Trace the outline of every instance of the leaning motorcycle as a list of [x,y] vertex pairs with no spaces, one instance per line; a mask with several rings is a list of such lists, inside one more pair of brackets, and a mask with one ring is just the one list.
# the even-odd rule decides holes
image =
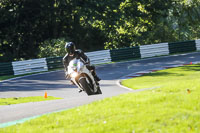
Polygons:
[[102,94],[100,87],[95,81],[95,80],[91,72],[92,71],[89,71],[84,63],[79,59],[75,59],[77,58],[74,59],[69,62],[68,69],[68,73],[67,73],[71,79],[71,81],[82,91],[84,91],[88,94],[86,95]]

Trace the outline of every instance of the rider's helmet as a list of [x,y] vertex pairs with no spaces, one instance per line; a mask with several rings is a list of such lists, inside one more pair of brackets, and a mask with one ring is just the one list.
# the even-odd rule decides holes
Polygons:
[[74,54],[74,53],[76,49],[75,44],[72,42],[67,42],[65,46],[65,48],[68,54]]

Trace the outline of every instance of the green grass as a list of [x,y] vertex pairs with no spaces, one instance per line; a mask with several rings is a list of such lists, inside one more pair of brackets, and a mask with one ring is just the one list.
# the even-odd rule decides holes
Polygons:
[[21,97],[7,98],[0,98],[0,105],[6,105],[17,104],[21,103],[36,102],[42,101],[53,100],[60,99],[62,98],[52,97],[54,96],[49,96],[46,98],[45,98],[42,96],[35,96],[33,97]]
[[[49,114],[26,122],[22,124],[18,124],[10,127],[0,129],[1,133],[7,132],[24,133],[35,133],[39,132],[48,133],[62,132],[73,133],[131,133],[181,133],[199,133],[200,129],[200,79],[200,65],[193,65],[164,70],[122,82],[125,84],[131,86],[135,89],[146,88],[160,86],[159,88],[153,90],[149,90],[137,93],[129,93],[95,102],[90,104],[64,111],[57,113]],[[187,89],[191,89],[191,93],[187,93]]]
[[173,89],[175,89],[172,87],[177,87],[177,86],[181,89],[185,89],[189,88],[191,89],[197,85],[196,83],[199,81],[200,69],[200,65],[192,65],[188,66],[185,66],[171,69],[167,69],[155,72],[149,74],[145,74],[144,76],[126,80],[122,81],[122,84],[130,88],[137,89],[145,88],[160,87],[167,87]]
[[[19,76],[14,76],[14,75],[6,75],[6,76],[0,76],[0,81],[2,81],[2,80],[6,80],[11,78],[19,77]],[[20,75],[21,76],[21,75]]]

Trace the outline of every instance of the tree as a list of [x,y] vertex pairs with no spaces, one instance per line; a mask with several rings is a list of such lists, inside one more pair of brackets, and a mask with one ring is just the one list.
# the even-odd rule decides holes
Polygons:
[[[139,0],[77,0],[1,0],[0,5],[0,61],[8,61],[19,60],[50,56],[63,56],[62,48],[63,44],[59,44],[60,40],[71,41],[75,42],[79,48],[86,52],[91,51],[104,49],[112,49],[126,47],[131,47],[137,45],[141,45],[155,43],[188,40],[200,38],[200,28],[199,24],[200,14],[200,4],[199,0],[184,0],[176,1],[168,0],[164,1],[158,0],[147,0],[143,1]],[[53,50],[55,43],[59,50]],[[49,53],[41,53],[48,49],[50,49]]]
[[109,36],[110,41],[106,42],[106,48],[113,48],[126,47],[138,45],[147,44],[161,41],[161,39],[155,37],[157,36],[152,36],[152,34],[156,33],[154,31],[153,32],[155,25],[156,27],[159,21],[159,18],[166,18],[168,14],[168,10],[171,4],[171,0],[164,1],[158,0],[154,1],[150,0],[145,1],[133,0],[127,0],[121,3],[120,2],[119,11],[120,17],[119,17],[115,26],[116,28],[112,30]]

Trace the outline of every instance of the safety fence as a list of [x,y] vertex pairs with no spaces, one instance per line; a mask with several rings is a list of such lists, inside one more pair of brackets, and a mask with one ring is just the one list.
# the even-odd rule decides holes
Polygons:
[[61,68],[63,67],[63,62],[62,64],[63,57],[49,57],[51,58],[46,58],[47,66],[48,66],[48,70],[51,70]]
[[[177,42],[163,43],[147,45],[138,46],[127,48],[116,49],[110,50],[103,50],[91,52],[87,52],[86,55],[90,58],[91,64],[95,65],[105,63],[115,62],[118,61],[134,59],[138,59],[151,57],[167,55],[172,54],[183,53],[187,52],[200,51],[200,40],[192,40],[194,41]],[[9,63],[0,63],[0,76],[7,75],[18,75],[37,72],[53,70],[54,69],[63,68],[63,57],[49,57],[51,58],[46,58],[36,59],[21,61],[17,61]]]
[[0,63],[0,76],[7,75],[13,75],[14,73],[12,65],[12,62],[8,62],[10,63]]
[[99,50],[101,51],[88,52],[85,54],[89,57],[91,64],[95,65],[105,63],[111,62],[110,50]]
[[134,59],[139,58],[141,57],[139,48],[137,45],[136,47],[126,48],[118,49],[110,50],[110,54],[112,62],[113,61],[118,61],[130,59]]
[[196,50],[199,51],[200,51],[200,40],[195,40],[196,46]]
[[13,69],[14,73],[14,75],[18,75],[30,73],[40,72],[44,71],[48,71],[46,60],[46,58],[42,58],[40,59],[35,59],[22,61],[18,61],[12,62]]
[[186,41],[184,42],[179,42],[169,43],[169,48],[170,54],[174,54],[179,53],[189,52],[196,51],[196,45],[195,41]]
[[162,43],[158,44],[146,45],[140,46],[140,50],[141,58],[153,57],[156,56],[167,55],[169,54],[168,43]]

